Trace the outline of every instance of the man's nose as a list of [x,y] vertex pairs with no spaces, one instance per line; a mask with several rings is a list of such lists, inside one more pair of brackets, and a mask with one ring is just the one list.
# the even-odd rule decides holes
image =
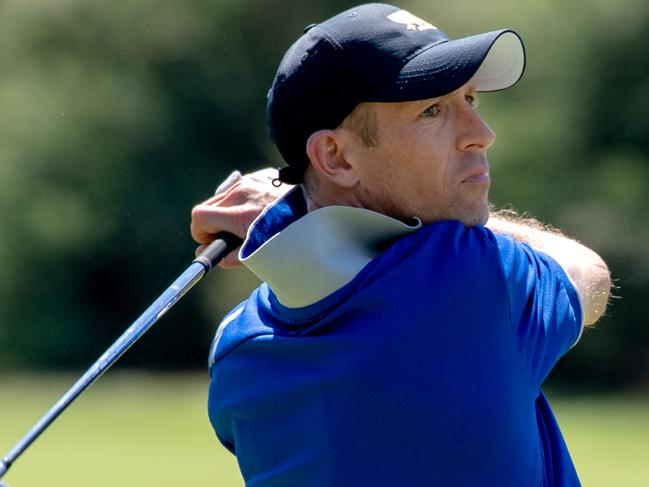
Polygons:
[[494,143],[496,136],[493,130],[484,121],[473,107],[469,106],[465,106],[459,112],[457,121],[458,125],[458,132],[457,145],[459,150],[463,151],[484,152]]

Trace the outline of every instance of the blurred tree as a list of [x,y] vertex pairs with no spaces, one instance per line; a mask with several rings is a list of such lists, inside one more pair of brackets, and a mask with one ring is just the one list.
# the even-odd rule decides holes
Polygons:
[[[235,167],[244,170],[282,163],[265,135],[265,96],[281,56],[305,26],[358,3],[349,1],[193,0],[86,2],[79,0],[10,0],[0,4],[0,291],[0,367],[78,367],[90,363],[147,305],[189,261],[194,248],[188,230],[190,208],[213,191],[214,186]],[[646,314],[641,306],[649,288],[648,221],[643,212],[649,202],[649,140],[643,88],[649,83],[649,69],[645,63],[649,6],[639,0],[592,1],[585,16],[583,5],[555,0],[536,2],[441,0],[434,3],[418,1],[400,2],[404,7],[442,27],[452,38],[502,27],[515,27],[526,41],[529,62],[522,83],[504,94],[483,95],[481,111],[499,135],[491,154],[494,203],[509,204],[559,226],[602,253],[612,267],[621,295],[606,319],[561,364],[554,377],[558,382],[615,385],[646,383],[649,358]],[[210,338],[220,317],[257,283],[246,271],[215,272],[199,290],[190,294],[124,361],[128,364],[166,368],[203,367]]]
[[[1,289],[0,321],[6,324],[0,332],[0,363],[5,366],[79,366],[93,359],[189,261],[194,247],[188,233],[189,209],[235,167],[243,170],[270,164],[264,126],[265,95],[283,50],[304,26],[300,15],[304,10],[287,2],[193,1],[91,3],[35,1],[2,3],[0,26],[3,43],[0,88],[0,186],[2,233],[0,237]],[[190,295],[150,342],[124,360],[132,363],[156,361],[158,367],[203,366],[215,320],[234,302],[222,303],[209,321],[202,315],[198,296]],[[310,15],[325,18],[341,7],[335,4],[315,5],[309,7]]]

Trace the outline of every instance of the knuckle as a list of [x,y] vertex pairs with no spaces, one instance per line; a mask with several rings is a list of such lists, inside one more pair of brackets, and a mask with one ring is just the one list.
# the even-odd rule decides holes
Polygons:
[[194,206],[191,211],[191,217],[193,221],[197,221],[201,220],[204,216],[205,212],[205,205],[201,204]]
[[190,233],[191,235],[194,240],[198,240],[200,236],[201,232],[200,232],[198,227],[196,226],[194,222],[191,222],[190,225]]

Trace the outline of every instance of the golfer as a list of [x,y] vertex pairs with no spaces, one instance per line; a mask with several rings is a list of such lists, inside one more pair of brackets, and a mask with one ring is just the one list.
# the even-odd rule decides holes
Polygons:
[[435,26],[393,5],[363,4],[307,29],[282,59],[268,97],[268,123],[271,136],[288,165],[273,178],[264,173],[241,177],[236,173],[217,195],[193,209],[192,236],[206,245],[217,231],[227,230],[247,237],[236,258],[264,282],[220,323],[210,356],[209,417],[220,441],[235,454],[247,486],[576,486],[579,480],[559,428],[540,386],[559,358],[578,342],[584,326],[594,323],[606,309],[610,283],[608,269],[597,253],[541,224],[491,212],[488,201],[490,179],[487,152],[496,136],[476,112],[477,93],[509,88],[523,75],[525,57],[522,43],[515,31],[501,30],[452,41]]

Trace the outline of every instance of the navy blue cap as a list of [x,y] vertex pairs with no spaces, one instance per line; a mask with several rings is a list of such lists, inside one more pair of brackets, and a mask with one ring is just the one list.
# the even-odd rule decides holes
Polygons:
[[505,29],[455,40],[451,40],[438,28],[398,7],[385,4],[365,4],[343,12],[319,24],[313,24],[305,29],[305,33],[288,50],[280,64],[272,86],[268,93],[267,120],[270,136],[289,166],[280,170],[279,180],[289,183],[299,183],[309,162],[306,152],[306,141],[316,130],[336,128],[360,102],[401,102],[438,97],[452,92],[470,81],[475,84],[477,91],[496,91],[510,87],[520,79],[524,70],[525,56],[522,40],[513,30]]

